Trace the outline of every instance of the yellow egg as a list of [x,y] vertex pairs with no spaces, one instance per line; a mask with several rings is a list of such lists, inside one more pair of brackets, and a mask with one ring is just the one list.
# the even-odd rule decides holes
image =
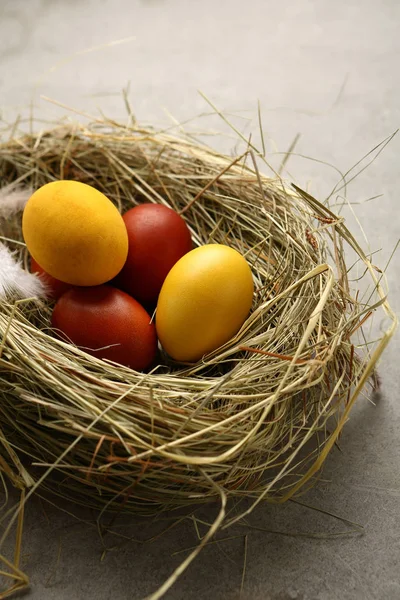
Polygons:
[[166,277],[159,296],[156,315],[156,326],[159,339],[166,352],[177,361],[190,362],[197,361],[205,354],[218,348],[236,334],[246,319],[251,307],[254,287],[251,270],[244,257],[237,251],[227,246],[216,244],[211,244],[194,249],[181,258],[174,266]]
[[28,249],[35,260],[47,273],[66,283],[83,286],[93,286],[107,282],[117,275],[124,265],[128,251],[128,238],[126,228],[122,218],[117,209],[106,196],[91,186],[76,181],[62,180],[45,184],[35,192],[28,201],[24,211],[22,224],[23,234]]

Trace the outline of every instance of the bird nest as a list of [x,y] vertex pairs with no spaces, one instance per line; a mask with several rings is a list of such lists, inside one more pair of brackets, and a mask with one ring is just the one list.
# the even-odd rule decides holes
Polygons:
[[[252,311],[241,329],[227,344],[193,364],[178,364],[163,359],[151,372],[143,373],[97,359],[53,336],[50,326],[51,304],[35,298],[18,302],[10,295],[0,300],[0,469],[29,493],[39,488],[91,507],[147,514],[220,500],[221,509],[209,535],[224,521],[231,524],[244,514],[225,516],[227,499],[248,497],[246,513],[262,500],[284,502],[312,483],[339,436],[357,397],[368,380],[374,384],[374,366],[396,325],[381,284],[381,273],[374,267],[344,223],[344,219],[303,190],[278,178],[262,176],[257,165],[264,159],[252,146],[234,160],[186,137],[175,137],[163,132],[98,121],[90,125],[59,126],[47,132],[15,138],[0,145],[0,179],[3,184],[25,185],[35,189],[51,180],[72,179],[94,185],[123,211],[141,202],[163,203],[183,215],[191,231],[195,247],[212,242],[230,245],[245,256],[254,274],[255,290]],[[21,217],[0,220],[1,239],[27,264],[27,254],[21,238]],[[364,324],[377,308],[393,319],[388,330],[374,344],[365,339]],[[351,257],[351,266],[346,265],[345,252]]]

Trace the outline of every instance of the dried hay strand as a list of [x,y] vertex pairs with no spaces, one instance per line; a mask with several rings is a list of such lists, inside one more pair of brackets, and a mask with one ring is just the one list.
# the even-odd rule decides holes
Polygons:
[[[39,488],[90,507],[145,515],[220,500],[222,510],[201,545],[224,523],[225,528],[250,512],[261,501],[284,502],[313,483],[339,436],[358,395],[373,374],[376,363],[395,330],[396,319],[387,301],[383,274],[377,271],[345,224],[342,217],[298,187],[261,174],[256,163],[262,156],[250,144],[245,152],[232,160],[186,136],[176,137],[166,132],[99,119],[88,125],[62,125],[45,132],[10,139],[0,146],[0,179],[3,184],[19,183],[34,189],[49,181],[69,178],[91,184],[108,196],[122,212],[140,202],[164,203],[182,214],[190,227],[195,246],[213,242],[230,245],[244,254],[252,269],[256,288],[251,314],[237,335],[222,347],[195,364],[175,364],[165,356],[150,373],[141,373],[95,358],[53,336],[48,324],[52,306],[35,298],[25,302],[0,298],[0,470],[29,495]],[[0,221],[1,239],[27,263],[27,253],[22,241],[19,217]],[[388,318],[388,328],[377,341],[367,340],[363,325],[378,308]],[[251,507],[226,517],[227,500],[247,497]],[[346,265],[345,250],[356,257],[350,268]],[[362,294],[358,271],[368,283]]]

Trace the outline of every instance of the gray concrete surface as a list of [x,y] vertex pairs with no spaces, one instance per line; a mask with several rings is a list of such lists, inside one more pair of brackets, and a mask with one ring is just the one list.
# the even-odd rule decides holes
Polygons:
[[[274,150],[286,150],[297,131],[302,134],[297,151],[346,169],[400,125],[399,34],[400,6],[397,0],[294,0],[246,0],[0,0],[0,107],[3,121],[11,121],[34,97],[35,113],[49,120],[67,112],[40,99],[41,94],[95,115],[99,107],[114,118],[124,113],[120,90],[130,81],[130,99],[139,120],[167,123],[166,109],[181,121],[210,111],[197,90],[201,89],[245,131],[256,131],[256,105],[259,98],[272,162],[280,161]],[[247,566],[242,597],[249,600],[400,600],[400,457],[399,338],[397,334],[381,363],[382,391],[373,404],[361,397],[341,439],[341,449],[330,456],[319,485],[303,498],[308,503],[364,525],[363,535],[317,537],[287,536],[240,528],[233,533],[241,536],[207,548],[166,597],[172,600],[238,599],[243,566],[244,534],[248,533]],[[186,525],[171,531],[156,544],[129,543],[108,553],[101,562],[102,545],[96,530],[35,501],[28,505],[22,567],[31,575],[30,600],[77,600],[140,599],[155,589],[181,560],[173,552],[196,543],[194,528]],[[384,266],[399,237],[400,143],[396,137],[373,165],[350,186],[349,197],[367,236],[373,250],[382,248],[374,261]],[[295,532],[340,533],[345,526],[309,509],[292,504],[278,508],[263,506],[252,515],[251,524],[269,529]],[[301,186],[310,182],[312,192],[323,197],[338,178],[333,170],[321,164],[300,158],[291,160],[288,169]],[[400,252],[396,253],[387,272],[392,304],[399,311]],[[131,520],[117,526],[143,539],[148,533],[148,526]],[[193,128],[225,130],[215,117],[203,116]],[[136,40],[78,55],[82,50],[134,35]],[[234,142],[229,137],[210,139],[210,143],[230,152]],[[377,194],[384,194],[377,201],[362,202]],[[93,515],[81,512],[81,518],[93,521]]]

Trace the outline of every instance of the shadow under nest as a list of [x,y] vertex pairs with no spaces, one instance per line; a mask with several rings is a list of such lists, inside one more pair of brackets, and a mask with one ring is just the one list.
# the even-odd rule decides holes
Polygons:
[[[353,342],[371,312],[386,302],[373,268],[340,217],[301,189],[260,174],[251,149],[235,159],[224,156],[188,138],[179,138],[149,129],[131,129],[112,123],[62,126],[42,134],[23,136],[0,145],[0,178],[3,184],[13,183],[34,189],[54,179],[74,179],[95,186],[117,205],[122,212],[140,202],[164,203],[184,215],[196,246],[212,242],[230,245],[246,256],[254,274],[255,292],[251,314],[235,338],[196,364],[174,364],[164,356],[150,373],[140,373],[92,357],[73,346],[54,338],[48,325],[52,307],[41,301],[17,302],[0,299],[0,376],[1,467],[19,488],[37,487],[87,506],[146,515],[220,499],[224,507],[227,498],[249,497],[253,506],[261,500],[281,503],[311,484],[340,433],[354,401],[372,372],[386,340],[379,342],[374,355],[369,345]],[[373,292],[367,302],[361,300],[349,281],[344,252],[346,243],[372,282]],[[28,264],[19,218],[0,221],[0,236]]]

